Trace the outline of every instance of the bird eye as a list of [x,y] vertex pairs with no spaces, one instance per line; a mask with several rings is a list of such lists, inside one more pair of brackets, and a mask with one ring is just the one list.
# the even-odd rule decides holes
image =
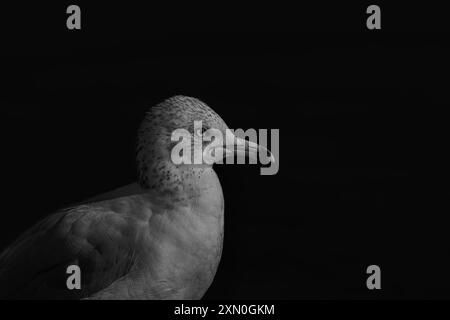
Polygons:
[[196,135],[201,137],[206,130],[206,128],[202,127],[201,129],[197,129],[195,132]]

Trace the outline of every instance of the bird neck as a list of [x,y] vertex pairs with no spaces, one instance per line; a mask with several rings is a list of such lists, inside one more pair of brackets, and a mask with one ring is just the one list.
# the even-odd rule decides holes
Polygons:
[[147,185],[142,187],[147,189],[152,193],[165,198],[170,199],[171,205],[182,203],[200,209],[210,210],[216,207],[219,209],[223,207],[223,196],[220,183],[216,174],[211,166],[175,165],[169,161],[150,166],[146,176]]

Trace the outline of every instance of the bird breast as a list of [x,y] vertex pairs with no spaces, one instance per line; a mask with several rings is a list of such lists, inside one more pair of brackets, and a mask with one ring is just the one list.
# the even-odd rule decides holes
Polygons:
[[[186,203],[182,203],[168,207],[164,210],[159,209],[150,217],[148,226],[149,230],[145,240],[145,256],[149,262],[144,265],[151,267],[146,272],[149,283],[157,283],[159,292],[167,292],[169,299],[179,298],[188,299],[194,299],[201,298],[212,282],[220,260],[222,250],[224,219],[224,201],[221,187],[217,177],[208,177],[201,182],[201,190],[195,198]],[[158,203],[163,203],[163,199],[159,199]],[[159,288],[163,283],[164,289]]]

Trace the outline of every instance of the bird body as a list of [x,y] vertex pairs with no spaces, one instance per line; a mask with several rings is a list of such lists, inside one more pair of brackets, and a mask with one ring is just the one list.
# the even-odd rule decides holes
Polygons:
[[[221,256],[224,218],[224,201],[219,181],[212,169],[209,174],[204,174],[199,182],[199,196],[186,201],[174,202],[171,195],[144,191],[136,185],[124,188],[138,193],[121,196],[115,191],[97,198],[113,198],[81,204],[61,211],[43,220],[22,236],[0,256],[0,298],[77,299],[81,298],[96,299],[196,299],[201,298],[213,280]],[[68,290],[66,286],[66,270],[69,265],[80,265],[82,280],[81,290]]]

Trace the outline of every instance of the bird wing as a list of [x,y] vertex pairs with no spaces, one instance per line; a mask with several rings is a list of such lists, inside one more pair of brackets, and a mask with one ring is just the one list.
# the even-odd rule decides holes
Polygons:
[[[30,229],[0,255],[0,298],[77,299],[91,296],[128,274],[133,266],[136,256],[136,241],[143,228],[143,224],[137,217],[111,209],[111,205],[107,206],[95,204],[83,205],[64,210],[48,217]],[[69,265],[79,265],[81,272],[81,289],[69,290],[67,286],[67,278],[71,275],[66,272]]]

